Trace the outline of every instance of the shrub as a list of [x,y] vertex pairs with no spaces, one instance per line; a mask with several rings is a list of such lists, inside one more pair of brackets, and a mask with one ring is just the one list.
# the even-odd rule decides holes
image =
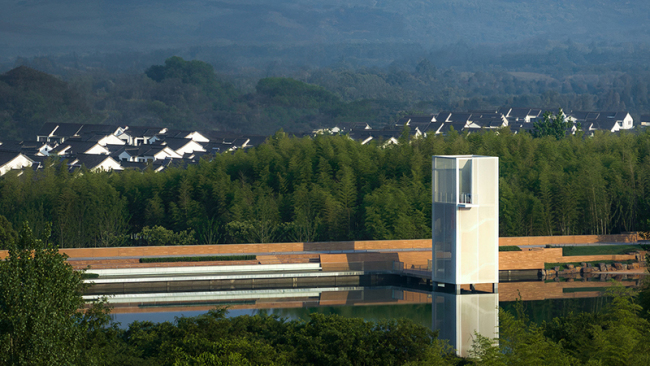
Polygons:
[[522,251],[522,249],[520,247],[516,246],[499,246],[499,251]]
[[194,237],[194,231],[186,231],[176,232],[167,229],[161,226],[157,226],[151,227],[145,226],[139,235],[140,239],[147,245],[156,246],[183,245],[189,245],[196,244],[196,241]]

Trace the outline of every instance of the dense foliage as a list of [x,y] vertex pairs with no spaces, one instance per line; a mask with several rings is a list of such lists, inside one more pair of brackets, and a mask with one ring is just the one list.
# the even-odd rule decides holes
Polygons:
[[0,212],[15,226],[27,219],[37,234],[51,221],[53,239],[62,247],[212,243],[227,243],[427,238],[431,236],[431,156],[443,154],[478,154],[500,156],[500,236],[606,234],[649,229],[650,134],[596,134],[593,138],[569,137],[559,140],[554,137],[534,138],[527,134],[513,135],[505,131],[466,135],[453,133],[446,137],[426,137],[382,148],[375,144],[362,145],[343,136],[320,136],[313,138],[294,138],[278,133],[261,146],[232,154],[218,155],[186,169],[172,168],[160,173],[131,171],[104,173],[81,171],[71,173],[62,165],[47,163],[43,171],[6,174],[0,181]]
[[304,131],[326,126],[330,127],[340,121],[370,120],[377,117],[380,107],[369,103],[349,103],[341,101],[340,97],[318,86],[288,78],[263,78],[258,81],[256,91],[246,94],[236,90],[233,84],[216,75],[211,64],[200,61],[186,61],[179,57],[170,57],[164,64],[149,67],[144,74],[132,75],[120,75],[108,78],[104,75],[85,75],[74,78],[71,85],[53,76],[22,66],[0,76],[0,140],[17,139],[35,139],[35,134],[45,122],[72,122],[159,126],[182,129],[227,130],[258,134],[270,134],[281,128],[296,131]]
[[[36,133],[45,122],[72,122],[93,121],[90,107],[78,92],[69,88],[67,83],[45,73],[36,71],[22,65],[0,76],[0,141],[14,139],[36,139]],[[100,118],[94,118],[95,122]]]
[[0,238],[2,245],[9,248],[8,257],[0,262],[0,365],[58,365],[83,364],[85,357],[82,352],[84,339],[88,334],[107,324],[108,319],[102,310],[102,305],[95,306],[85,314],[79,310],[85,303],[81,296],[84,286],[81,272],[73,271],[70,265],[66,263],[66,256],[59,253],[57,248],[45,237],[37,240],[25,223],[18,238]]

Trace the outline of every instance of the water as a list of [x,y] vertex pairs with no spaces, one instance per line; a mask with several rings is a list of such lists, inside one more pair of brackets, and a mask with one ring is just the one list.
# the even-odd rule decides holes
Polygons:
[[[173,321],[177,317],[191,317],[203,314],[217,306],[228,306],[228,316],[232,317],[265,313],[292,320],[297,319],[308,320],[311,313],[334,314],[346,317],[358,317],[370,321],[379,321],[383,319],[407,318],[423,326],[433,327],[432,303],[435,293],[396,287],[361,287],[363,288],[315,289],[304,289],[294,294],[288,293],[283,290],[276,295],[264,293],[264,298],[250,298],[255,295],[253,291],[242,291],[240,296],[234,290],[230,300],[222,296],[214,300],[116,304],[112,317],[124,327],[134,321],[149,321],[156,322]],[[531,320],[539,323],[572,313],[601,311],[606,305],[609,299],[601,296],[603,291],[612,284],[599,282],[549,283],[536,281],[505,284],[501,283],[498,302],[499,306],[507,311],[514,311],[514,302],[520,298],[512,294],[521,295],[526,313]],[[628,282],[627,286],[636,286],[636,282]]]
[[[459,295],[429,291],[420,285],[415,288],[394,286],[372,287],[344,287],[253,289],[218,291],[189,291],[185,292],[124,294],[114,297],[113,320],[125,328],[134,321],[165,322],[180,317],[191,317],[203,314],[218,306],[228,306],[228,317],[262,314],[267,314],[290,320],[309,320],[311,313],[333,314],[378,322],[387,319],[405,318],[439,332],[440,339],[447,340],[460,356],[467,356],[476,332],[491,338],[496,337],[499,323],[498,312],[499,307],[512,312],[516,301],[522,301],[525,312],[532,321],[539,323],[572,313],[601,311],[607,304],[610,298],[603,297],[603,292],[615,282],[591,281],[555,282],[531,281],[527,282],[508,282],[499,284],[499,293],[466,293]],[[627,287],[639,286],[641,279],[616,282]]]

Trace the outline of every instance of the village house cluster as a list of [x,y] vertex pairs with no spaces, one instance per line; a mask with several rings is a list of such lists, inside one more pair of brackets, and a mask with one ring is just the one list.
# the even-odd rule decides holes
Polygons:
[[[217,131],[190,131],[156,127],[61,123],[46,123],[37,134],[35,141],[8,141],[0,139],[0,176],[11,170],[40,169],[47,158],[65,159],[70,169],[74,170],[84,166],[90,170],[119,171],[127,169],[143,170],[149,168],[159,172],[172,165],[184,166],[198,163],[201,157],[257,146],[265,141],[268,136],[248,135]],[[543,117],[543,109],[517,108],[501,108],[497,110],[461,112],[442,112],[435,115],[415,115],[402,117],[397,123],[383,129],[372,129],[368,122],[340,124],[331,128],[316,130],[313,134],[326,133],[347,135],[352,139],[365,144],[373,140],[386,144],[397,143],[407,125],[413,138],[431,135],[445,135],[452,130],[471,133],[500,128],[508,127],[515,133],[533,131],[534,123]],[[632,129],[635,125],[630,114],[626,112],[569,112],[565,117],[571,127],[566,133],[574,133],[578,126],[588,136],[598,129],[613,132]],[[638,126],[650,126],[650,115],[643,115]]]
[[[365,123],[342,124],[329,129],[320,129],[313,133],[346,133],[353,139],[365,144],[373,140],[380,140],[385,144],[398,143],[398,139],[402,135],[404,126],[409,126],[411,137],[425,137],[429,135],[445,135],[451,131],[472,133],[507,127],[514,133],[525,132],[532,132],[534,128],[534,123],[543,119],[544,109],[526,108],[510,108],[506,107],[495,110],[481,110],[465,112],[441,112],[436,115],[411,115],[403,117],[393,125],[383,129],[372,129],[369,124]],[[570,125],[567,134],[575,133],[579,128],[587,136],[591,136],[597,130],[608,131],[614,133],[624,130],[630,130],[636,126],[631,115],[627,112],[591,112],[573,111],[565,114],[565,119]],[[637,126],[644,127],[650,125],[650,115],[643,115]]]
[[27,168],[40,169],[48,157],[67,160],[68,167],[72,170],[85,166],[88,170],[120,171],[126,169],[143,170],[149,168],[160,171],[173,164],[181,165],[194,164],[203,156],[243,149],[258,145],[266,140],[267,136],[245,135],[219,131],[207,132],[174,130],[166,128],[139,126],[125,126],[67,123],[46,123],[37,134],[35,141],[8,141],[0,140],[0,176],[10,170]]

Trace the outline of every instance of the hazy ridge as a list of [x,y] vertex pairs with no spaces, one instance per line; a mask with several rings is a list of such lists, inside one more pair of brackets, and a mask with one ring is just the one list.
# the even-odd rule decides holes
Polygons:
[[650,3],[639,0],[623,2],[611,0],[593,1],[512,1],[506,0],[422,1],[368,0],[344,1],[273,1],[263,0],[229,1],[187,0],[175,1],[75,0],[29,1],[5,0],[0,18],[0,50],[5,57],[20,55],[25,56],[61,52],[85,52],[126,50],[149,51],[156,49],[223,46],[235,44],[248,45],[273,44],[278,46],[369,42],[416,43],[426,47],[461,42],[492,45],[521,42],[521,46],[529,50],[538,47],[540,40],[564,40],[568,38],[581,43],[597,42],[640,43],[650,41],[650,26],[647,21]]

